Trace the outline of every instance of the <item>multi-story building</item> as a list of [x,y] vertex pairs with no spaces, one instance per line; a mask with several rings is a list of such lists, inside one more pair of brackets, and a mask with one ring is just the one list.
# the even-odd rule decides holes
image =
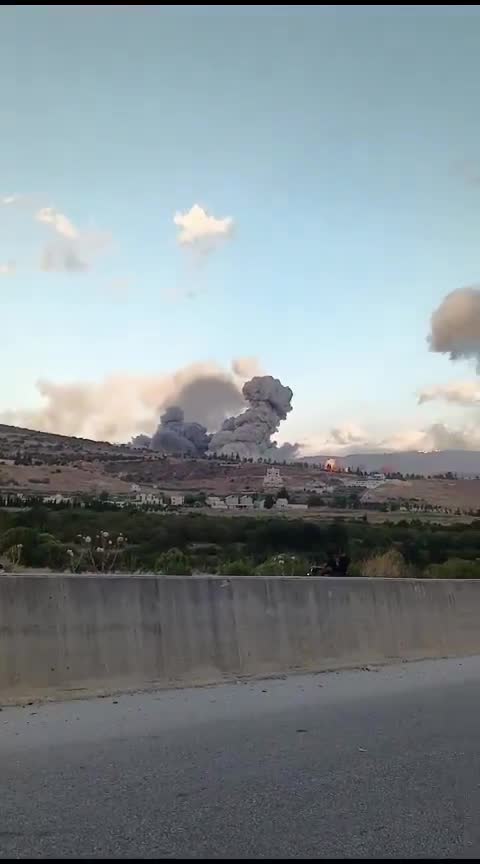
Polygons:
[[278,468],[274,467],[268,467],[265,476],[263,479],[263,485],[264,489],[268,490],[275,489],[279,489],[284,486],[284,482],[282,477]]

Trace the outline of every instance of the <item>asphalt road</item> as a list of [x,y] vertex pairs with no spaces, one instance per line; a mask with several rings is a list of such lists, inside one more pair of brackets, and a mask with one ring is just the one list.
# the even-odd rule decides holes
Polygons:
[[262,682],[4,709],[0,716],[0,857],[253,857],[479,857],[480,846],[480,657],[409,664],[372,671],[345,672]]

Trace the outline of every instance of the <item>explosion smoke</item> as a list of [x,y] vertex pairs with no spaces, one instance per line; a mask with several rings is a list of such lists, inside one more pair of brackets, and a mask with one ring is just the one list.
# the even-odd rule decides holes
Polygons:
[[261,458],[294,459],[297,453],[297,445],[285,444],[280,447],[270,437],[277,431],[280,423],[291,409],[292,390],[270,376],[256,376],[244,384],[242,391],[244,397],[249,406],[245,411],[224,421],[220,430],[212,435],[208,434],[206,427],[196,422],[185,422],[183,409],[176,405],[171,405],[161,417],[160,424],[151,439],[144,435],[137,436],[132,443],[136,447],[147,447],[167,453],[202,455],[206,453],[222,456],[231,455],[256,459]]
[[220,431],[212,436],[209,447],[209,452],[219,455],[238,455],[242,458],[260,458],[293,459],[296,452],[296,445],[287,444],[280,448],[271,439],[272,435],[277,432],[281,421],[285,419],[292,408],[291,402],[293,394],[291,389],[281,384],[279,380],[269,376],[256,376],[243,385],[242,392],[249,407],[241,414],[225,420]]
[[152,437],[150,444],[151,449],[177,453],[189,453],[193,455],[203,455],[207,450],[210,438],[205,427],[198,422],[184,422],[184,412],[179,406],[171,406],[161,417],[160,424]]

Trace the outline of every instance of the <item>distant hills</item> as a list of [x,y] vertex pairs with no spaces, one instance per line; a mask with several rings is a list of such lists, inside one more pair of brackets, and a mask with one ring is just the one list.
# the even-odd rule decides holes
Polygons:
[[[38,460],[47,465],[69,464],[79,461],[109,461],[150,462],[161,460],[160,452],[132,450],[128,444],[121,445],[32,430],[0,424],[0,462],[14,460],[19,454],[23,457],[21,461],[25,464],[25,457],[31,457],[31,464]],[[453,450],[430,452],[405,451],[382,453],[355,453],[339,456],[327,454],[301,458],[299,462],[324,465],[330,458],[334,458],[339,467],[365,470],[369,472],[384,471],[430,476],[451,473],[463,477],[480,477],[480,451]],[[215,460],[207,460],[210,465],[209,472],[215,473]],[[219,477],[224,469],[219,466]],[[170,458],[172,464],[177,461]]]
[[444,474],[450,472],[462,477],[480,476],[480,451],[453,450],[427,452],[407,451],[384,453],[361,453],[338,456],[319,455],[303,460],[311,463],[325,463],[329,458],[334,458],[337,465],[341,467],[354,469],[358,468],[370,472],[380,471],[399,472],[403,474],[417,474],[425,476]]

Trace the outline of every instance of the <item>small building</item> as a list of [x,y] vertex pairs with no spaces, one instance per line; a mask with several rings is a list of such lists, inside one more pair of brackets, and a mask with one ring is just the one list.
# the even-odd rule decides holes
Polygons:
[[142,506],[158,506],[164,504],[162,497],[153,493],[142,493],[137,495],[135,501]]
[[263,485],[264,489],[268,490],[275,489],[280,489],[284,486],[284,482],[279,469],[275,467],[270,467],[266,469],[266,473],[263,479]]
[[61,494],[55,494],[57,495],[45,496],[43,498],[43,503],[46,504],[55,504],[53,505],[67,504],[71,505],[73,502],[73,498],[64,496]]
[[[288,503],[288,510],[291,511],[299,512],[308,510],[308,505],[303,503]],[[279,499],[282,500],[287,500],[285,499]]]
[[228,495],[225,500],[225,505],[226,503],[227,508],[232,509],[237,508],[239,505],[239,496],[237,495]]
[[224,500],[218,496],[212,495],[206,498],[206,505],[211,508],[217,510],[224,510],[228,508]]
[[305,485],[303,491],[320,495],[324,494],[329,491],[329,486],[325,483],[321,481],[316,480],[312,481],[308,481]]
[[242,495],[239,500],[239,504],[238,506],[242,508],[253,508],[254,503],[253,500],[252,496],[248,495]]
[[289,502],[287,498],[277,498],[277,499],[274,505],[276,509],[283,510],[287,510],[289,506]]
[[179,493],[175,493],[170,496],[170,502],[171,506],[176,507],[180,507],[184,505],[185,496]]

